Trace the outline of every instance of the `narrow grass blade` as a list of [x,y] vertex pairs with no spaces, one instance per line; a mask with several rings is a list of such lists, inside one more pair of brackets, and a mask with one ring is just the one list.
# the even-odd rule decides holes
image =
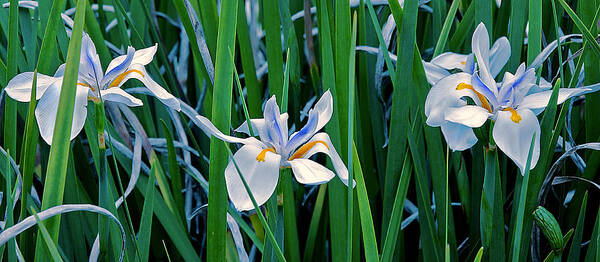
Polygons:
[[529,0],[529,28],[527,54],[527,58],[528,64],[532,62],[541,50],[542,28],[542,0]]
[[[75,18],[75,25],[72,32],[72,36],[69,42],[69,50],[66,63],[65,72],[60,94],[59,103],[52,142],[47,170],[47,174],[52,174],[47,176],[44,185],[44,189],[42,203],[42,209],[47,209],[62,203],[64,189],[67,164],[70,147],[69,141],[73,117],[74,104],[80,54],[82,36],[85,16],[85,10],[86,0],[79,0],[77,4]],[[60,221],[59,217],[50,220],[46,223],[48,230],[54,241],[58,241],[58,236]],[[41,259],[47,252],[44,245],[41,242],[42,240],[39,235],[36,246],[36,260]]]
[[157,168],[155,163],[152,163],[151,170],[148,182],[146,184],[146,189],[145,200],[143,206],[139,230],[138,235],[138,244],[140,257],[140,261],[148,261],[150,246],[152,223],[153,217],[155,186],[155,178],[153,174],[157,171],[154,170]]
[[182,192],[182,182],[180,170],[179,165],[177,162],[177,153],[173,141],[173,137],[170,132],[168,128],[166,123],[161,119],[164,134],[166,139],[167,145],[168,155],[169,171],[171,179],[171,189],[173,193],[173,198],[175,205],[175,215],[179,216],[184,217],[184,202]]
[[353,168],[356,175],[356,183],[357,196],[359,207],[359,213],[361,221],[362,234],[365,254],[365,259],[368,261],[378,261],[378,253],[377,242],[373,222],[372,214],[367,193],[366,187],[358,154],[357,149],[355,144],[353,144]]
[[[558,0],[561,5],[575,24],[578,30],[581,31],[584,37],[588,42],[591,48],[597,56],[600,56],[600,46],[593,35],[584,23],[564,0]],[[593,12],[596,8],[592,6],[589,11]],[[596,31],[598,30],[593,30]]]
[[390,220],[383,243],[383,248],[381,256],[381,262],[389,262],[393,260],[396,244],[397,237],[401,226],[403,210],[412,174],[412,164],[410,160],[410,155],[406,154],[403,162],[403,166],[396,192]]
[[518,66],[521,62],[521,50],[523,45],[523,41],[525,33],[526,20],[527,14],[527,0],[515,0],[511,2],[511,10],[510,14],[511,20],[510,22],[508,38],[510,43],[511,49],[511,55],[508,62],[506,66],[506,70],[511,72],[517,69]]
[[512,238],[512,261],[521,261],[520,256],[520,251],[523,228],[526,198],[528,189],[531,160],[533,152],[536,134],[534,134],[530,146],[528,153],[527,163],[525,169],[525,174],[523,174],[523,181],[521,187],[519,198],[515,199],[518,204],[518,209],[515,226],[514,234]]
[[587,210],[587,205],[588,193],[586,192],[583,199],[577,222],[570,249],[568,254],[567,261],[580,261],[581,253],[581,245],[583,237],[586,212]]
[[269,67],[268,76],[270,93],[278,98],[278,103],[281,104],[284,71],[282,56],[283,51],[282,51],[280,22],[279,5],[278,0],[265,0],[261,2],[264,12],[264,19],[263,24],[266,36],[265,36],[267,51],[267,62]]
[[448,13],[446,17],[439,37],[434,50],[433,57],[435,57],[439,55],[444,49],[446,45],[449,33],[455,17],[459,4],[460,0],[453,0]]
[[[233,75],[233,69],[234,65],[231,62],[229,50],[235,50],[235,32],[238,7],[236,1],[231,0],[221,1],[221,13],[219,19],[219,29],[217,50],[215,68],[215,85],[213,97],[212,112],[212,121],[219,130],[228,131],[230,127]],[[209,204],[208,209],[207,232],[208,236],[207,243],[207,255],[208,261],[215,261],[225,256],[226,242],[226,209],[222,208],[227,205],[227,193],[223,174],[228,161],[227,148],[215,137],[211,138],[210,155],[209,184]]]

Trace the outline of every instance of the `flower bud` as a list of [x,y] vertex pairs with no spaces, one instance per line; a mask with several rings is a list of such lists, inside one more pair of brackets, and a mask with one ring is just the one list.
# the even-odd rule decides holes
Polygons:
[[534,218],[538,226],[541,230],[548,240],[552,249],[557,251],[563,249],[563,236],[559,225],[557,221],[551,213],[543,207],[539,206],[533,213]]

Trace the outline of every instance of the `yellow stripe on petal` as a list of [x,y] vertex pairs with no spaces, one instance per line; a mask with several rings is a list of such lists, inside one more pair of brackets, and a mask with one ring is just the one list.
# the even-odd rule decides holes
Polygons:
[[515,109],[511,108],[506,108],[502,110],[505,111],[509,111],[511,114],[511,119],[513,122],[518,124],[522,119],[522,118]]
[[257,155],[256,160],[259,162],[263,162],[265,161],[266,153],[269,152],[276,153],[275,149],[272,147],[270,147],[263,150]]
[[91,90],[95,92],[96,91],[95,88],[87,84],[82,82],[78,82],[77,85],[78,85],[90,88]]
[[109,88],[119,86],[119,85],[124,78],[130,73],[137,73],[141,75],[143,78],[144,74],[141,71],[134,69],[123,72],[123,73],[120,74],[113,80],[109,86]]
[[306,153],[316,145],[320,143],[321,144],[322,144],[328,149],[329,149],[328,145],[323,141],[319,140],[317,140],[305,144],[296,151],[288,160],[292,160],[303,157]]
[[487,110],[491,113],[492,113],[492,109],[484,95],[475,90],[472,85],[463,83],[459,83],[461,84],[458,84],[456,90],[462,90],[467,89],[473,91],[479,99],[481,103],[481,106]]

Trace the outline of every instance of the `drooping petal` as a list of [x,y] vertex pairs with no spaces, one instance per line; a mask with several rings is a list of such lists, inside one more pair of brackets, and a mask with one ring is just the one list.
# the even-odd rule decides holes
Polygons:
[[[49,87],[41,98],[35,110],[36,118],[41,136],[47,144],[51,145],[53,133],[54,132],[57,112],[60,93],[62,81],[57,81]],[[81,86],[77,86],[73,115],[73,119],[70,137],[71,140],[76,137],[83,128],[87,114],[87,98],[89,89]]]
[[267,141],[272,142],[273,144],[283,148],[287,142],[288,136],[288,131],[287,122],[282,121],[280,117],[280,113],[279,106],[277,105],[275,96],[272,96],[266,103],[263,114],[264,114],[264,118],[268,127],[267,130]]
[[95,45],[87,33],[84,33],[81,44],[81,51],[79,71],[79,77],[85,81],[90,84],[100,83],[103,77],[103,73],[99,57],[96,51]]
[[509,41],[507,37],[501,37],[495,42],[490,50],[490,60],[489,69],[492,77],[496,77],[502,69],[509,59],[511,54],[511,50]]
[[126,104],[126,105],[131,107],[144,105],[143,104],[143,102],[139,99],[129,94],[120,88],[116,87],[112,88],[106,89],[100,91],[101,96],[103,100],[109,101]]
[[[17,75],[10,80],[5,88],[6,93],[13,99],[22,102],[29,102],[31,95],[33,80],[34,72],[26,72]],[[36,100],[40,99],[49,86],[58,80],[57,78],[38,73],[37,75]]]
[[181,111],[181,107],[178,99],[168,92],[151,78],[150,76],[143,66],[139,64],[132,64],[127,70],[115,78],[115,80],[111,83],[109,87],[120,87],[128,80],[133,78],[141,81],[147,89],[148,88],[152,93],[155,97],[159,99],[162,103],[171,108],[177,111]]
[[[134,52],[131,64],[136,64],[147,65],[152,61],[157,50],[157,44],[150,47],[138,50],[134,50]],[[119,56],[112,60],[107,68],[107,72],[111,70],[118,65],[123,63],[123,61],[127,60],[129,53],[128,54]],[[128,50],[129,52],[129,48],[134,48],[129,46]]]
[[457,151],[462,151],[470,148],[476,144],[478,140],[474,133],[472,128],[464,125],[451,122],[447,122],[440,126],[445,139],[448,145],[452,150]]
[[487,120],[491,115],[487,110],[481,107],[477,106],[469,105],[464,106],[450,109],[445,115],[445,120],[456,123],[464,125],[469,127],[476,128],[482,126]]
[[423,65],[428,83],[432,85],[434,85],[439,81],[445,77],[449,76],[450,74],[447,70],[437,65],[433,64],[429,62],[423,61]]
[[424,111],[427,118],[427,124],[434,127],[442,125],[445,121],[445,114],[450,107],[461,106],[467,103],[459,98],[466,95],[467,95],[467,90],[457,90],[457,86],[462,83],[470,84],[471,79],[471,75],[464,73],[457,73],[444,78],[435,84],[430,90],[426,98]]
[[472,49],[474,56],[475,54],[477,64],[479,68],[479,75],[483,84],[489,88],[496,96],[497,94],[497,89],[495,80],[490,71],[490,54],[489,35],[487,30],[484,24],[480,23],[476,29],[473,34],[472,41]]
[[536,116],[530,109],[518,109],[516,111],[520,117],[520,121],[514,121],[511,112],[507,111],[499,111],[497,117],[493,130],[493,137],[497,145],[519,168],[522,174],[524,174],[528,156],[529,148],[535,132],[535,141],[531,163],[531,170],[535,167],[539,158],[540,152],[540,126]]
[[106,73],[103,78],[100,84],[103,89],[105,87],[114,81],[117,77],[125,72],[129,67],[133,60],[135,50],[133,47],[129,47],[126,54],[120,63],[114,63],[115,60],[113,60],[106,71]]
[[[550,98],[552,94],[552,90],[549,90],[535,93],[525,96],[519,105],[519,108],[538,109],[544,109],[548,105]],[[587,88],[561,88],[560,87],[557,102],[559,105],[569,98],[583,94],[591,90]],[[544,110],[535,110],[539,114]]]
[[300,159],[302,158],[293,160],[287,162],[291,167],[294,175],[297,181],[302,184],[311,185],[316,185],[325,183],[332,179],[335,175],[332,171],[321,165],[311,160],[307,159]]
[[[335,172],[345,185],[348,186],[348,171],[344,163],[333,146],[329,137],[327,133],[322,132],[316,134],[304,145],[297,150],[292,156],[289,160],[293,160],[299,158],[303,158],[308,159],[313,155],[317,153],[324,153],[329,156],[334,167]],[[353,181],[353,188],[355,185],[355,181]]]
[[431,63],[439,66],[445,69],[449,70],[456,69],[460,69],[464,72],[465,67],[467,63],[468,55],[452,53],[453,52],[447,52],[439,55],[435,57],[431,60]]
[[[257,161],[257,157],[263,150],[259,147],[249,145],[245,145],[236,152],[233,157],[241,172],[244,179],[247,183],[252,194],[259,206],[265,203],[273,193],[277,185],[278,180],[281,156],[268,151],[266,153],[263,162]],[[230,160],[228,165],[224,172],[226,185],[229,197],[236,208],[240,211],[252,210],[254,207],[232,160]]]

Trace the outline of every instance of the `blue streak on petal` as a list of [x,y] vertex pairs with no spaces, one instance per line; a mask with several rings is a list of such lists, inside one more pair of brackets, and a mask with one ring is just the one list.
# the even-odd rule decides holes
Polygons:
[[120,74],[120,71],[124,71],[130,64],[130,63],[133,59],[135,51],[132,50],[132,48],[128,48],[127,56],[126,57],[124,61],[120,64],[116,66],[106,73],[104,77],[108,79],[113,79],[111,78],[115,77]]
[[488,100],[495,101],[493,102],[497,101],[497,98],[496,97],[489,87],[483,83],[479,77],[479,76],[477,73],[472,76],[474,76],[473,78],[475,85],[475,86],[480,87],[478,91],[480,91]]
[[314,114],[314,117],[310,117],[313,115],[311,113],[311,116],[309,116],[307,124],[295,134],[293,135],[288,143],[289,146],[295,148],[288,148],[291,149],[291,150],[296,148],[295,147],[299,146],[300,143],[305,142],[302,140],[307,140],[311,134],[315,130],[318,123],[318,114]]

